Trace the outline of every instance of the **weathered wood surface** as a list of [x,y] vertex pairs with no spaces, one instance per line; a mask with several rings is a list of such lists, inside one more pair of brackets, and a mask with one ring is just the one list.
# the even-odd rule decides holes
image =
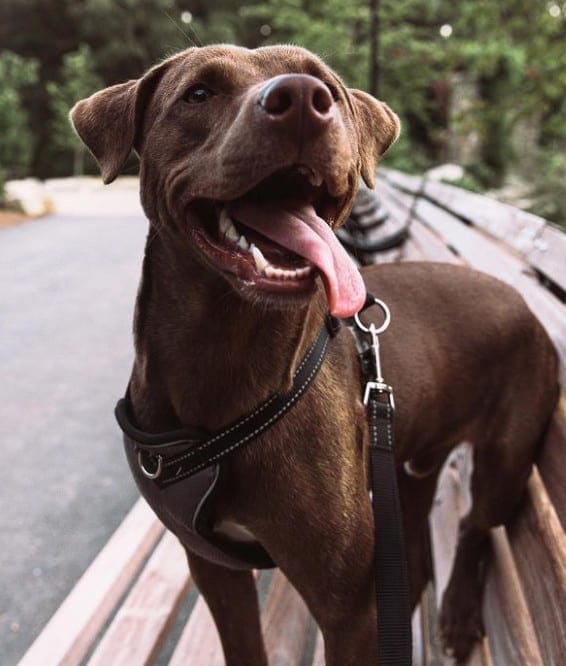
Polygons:
[[[144,562],[164,530],[141,499],[20,663],[25,666],[78,665],[90,654],[89,664],[132,665],[158,663],[220,666],[224,661],[218,636],[206,604],[199,596],[169,653],[164,646],[167,634],[192,582],[182,550],[171,535],[164,536],[144,566]],[[410,236],[402,246],[376,255],[359,255],[360,263],[421,260],[467,264],[510,283],[519,290],[552,337],[560,354],[562,385],[566,383],[566,307],[555,287],[563,287],[566,261],[566,237],[533,215],[447,185],[424,181],[418,177],[387,171],[376,186],[389,221],[376,227],[369,207],[365,217],[371,239],[410,223]],[[531,478],[521,511],[508,524],[492,531],[493,555],[489,570],[483,608],[487,635],[475,648],[467,666],[551,665],[562,663],[566,652],[566,468],[566,399],[562,397]],[[415,665],[452,665],[452,661],[443,655],[437,629],[437,615],[450,573],[458,531],[458,522],[469,506],[469,481],[473,465],[469,450],[463,445],[452,454],[442,473],[430,521],[435,583],[428,588],[413,618]],[[319,666],[324,663],[324,644],[302,600],[279,572],[272,577],[261,615],[270,664],[280,666]]]
[[95,651],[88,662],[88,666],[127,666],[153,663],[164,640],[167,631],[174,619],[176,612],[188,589],[190,579],[185,553],[174,535],[167,531],[126,598]]
[[566,248],[566,235],[553,227],[542,218],[485,196],[463,190],[448,184],[436,182],[386,169],[381,171],[381,175],[399,191],[420,195],[434,204],[436,209],[444,208],[477,230],[483,230],[489,235],[500,240],[508,247],[513,249],[524,258],[526,262],[566,291],[566,272],[565,268]]

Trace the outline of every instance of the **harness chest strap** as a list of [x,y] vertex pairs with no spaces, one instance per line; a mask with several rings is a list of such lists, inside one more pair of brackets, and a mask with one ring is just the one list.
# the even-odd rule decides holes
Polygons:
[[296,403],[306,391],[316,376],[326,355],[329,339],[337,333],[340,325],[337,319],[327,315],[326,321],[314,343],[309,349],[296,370],[290,391],[284,394],[273,394],[254,410],[222,430],[214,433],[192,429],[183,429],[157,434],[148,434],[135,427],[131,421],[128,395],[117,403],[115,414],[120,428],[135,443],[140,467],[145,476],[152,479],[161,487],[180,481],[217,462],[254,439],[281,419]]

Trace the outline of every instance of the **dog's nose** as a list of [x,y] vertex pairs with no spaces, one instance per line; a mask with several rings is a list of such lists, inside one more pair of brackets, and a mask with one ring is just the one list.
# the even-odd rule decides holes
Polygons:
[[321,80],[312,76],[303,74],[289,74],[275,77],[268,82],[259,93],[258,102],[262,109],[271,119],[287,123],[302,119],[312,125],[318,126],[325,125],[333,117],[334,101],[329,89]]

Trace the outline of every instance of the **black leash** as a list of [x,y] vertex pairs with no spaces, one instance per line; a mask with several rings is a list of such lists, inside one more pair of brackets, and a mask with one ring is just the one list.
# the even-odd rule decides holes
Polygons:
[[[411,666],[412,638],[408,580],[403,539],[403,530],[393,447],[393,418],[394,406],[392,388],[382,381],[379,351],[379,334],[385,331],[391,317],[385,304],[368,294],[363,310],[378,303],[387,317],[380,329],[374,325],[364,326],[357,315],[347,323],[354,334],[360,360],[369,428],[372,502],[375,530],[375,577],[377,608],[378,666]],[[330,338],[337,334],[340,324],[337,319],[328,316],[325,325],[301,362],[295,374],[291,390],[284,394],[274,394],[251,412],[219,432],[211,433],[197,429],[184,429],[154,434],[147,433],[137,428],[131,421],[129,394],[118,402],[115,412],[119,426],[136,447],[138,463],[143,474],[161,487],[176,483],[219,461],[267,430],[290,410],[312,383],[323,362]]]
[[394,402],[392,388],[384,382],[381,370],[379,346],[379,335],[386,330],[390,322],[390,313],[385,303],[368,294],[363,310],[375,304],[382,309],[385,316],[383,324],[378,328],[372,323],[366,328],[357,315],[353,318],[357,329],[353,329],[361,365],[364,394],[370,437],[370,463],[372,498],[375,534],[375,587],[377,610],[378,662],[379,666],[412,666],[412,635],[410,597],[403,531],[402,515],[395,467],[393,429]]

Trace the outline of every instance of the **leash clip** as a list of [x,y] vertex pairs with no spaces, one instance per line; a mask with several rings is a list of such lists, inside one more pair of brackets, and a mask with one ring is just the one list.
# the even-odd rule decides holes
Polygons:
[[371,335],[371,347],[373,354],[372,372],[375,376],[374,380],[369,379],[366,383],[363,400],[364,405],[368,404],[371,392],[376,391],[380,394],[386,394],[388,402],[392,409],[395,409],[392,387],[385,383],[382,374],[379,339],[379,335],[387,330],[391,320],[391,315],[388,306],[382,301],[374,297],[374,303],[382,309],[385,317],[383,322],[380,327],[376,327],[373,321],[367,328],[360,320],[358,314],[354,315],[354,321],[358,328],[362,331]]

